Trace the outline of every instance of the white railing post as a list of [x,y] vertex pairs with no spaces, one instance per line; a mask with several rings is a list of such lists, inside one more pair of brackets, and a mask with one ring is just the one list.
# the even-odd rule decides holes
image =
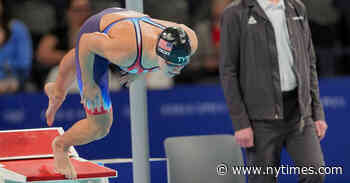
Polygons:
[[[150,174],[149,151],[149,139],[148,126],[147,103],[147,90],[146,85],[145,78],[143,77],[133,82],[130,87],[130,92],[129,96],[130,100],[131,125],[132,147],[133,171],[133,183],[150,183]],[[133,10],[140,12],[143,12],[143,0],[125,0],[126,9]]]

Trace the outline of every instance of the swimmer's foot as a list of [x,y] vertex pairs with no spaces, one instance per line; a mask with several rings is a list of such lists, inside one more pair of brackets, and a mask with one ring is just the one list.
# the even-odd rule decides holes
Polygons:
[[58,109],[59,109],[65,98],[64,96],[59,96],[55,94],[55,83],[53,82],[51,82],[46,84],[44,90],[49,99],[49,102],[48,107],[45,114],[48,126],[52,126],[52,125],[54,121],[55,115]]
[[60,137],[56,137],[53,141],[52,144],[52,148],[54,156],[54,170],[58,173],[62,174],[68,179],[75,179],[77,178],[77,174],[69,158],[69,154],[68,150],[64,148],[64,146],[57,142]]

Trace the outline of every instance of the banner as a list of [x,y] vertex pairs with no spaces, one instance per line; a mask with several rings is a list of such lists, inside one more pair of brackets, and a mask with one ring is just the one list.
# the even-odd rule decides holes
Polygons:
[[[222,91],[219,85],[213,85],[211,86],[179,86],[170,90],[148,91],[148,108],[150,143],[150,153],[153,158],[165,157],[163,141],[168,137],[213,134],[233,134],[232,123],[230,119]],[[326,138],[321,142],[327,165],[344,166],[350,163],[350,147],[349,136],[350,123],[349,119],[350,109],[349,105],[350,99],[350,78],[342,79],[328,79],[320,81],[320,89],[322,102],[324,106],[329,127]],[[127,90],[111,93],[113,105],[114,117],[114,123],[109,135],[105,138],[86,145],[76,147],[81,157],[89,159],[131,158],[130,112],[129,105],[129,95]],[[0,130],[35,128],[47,127],[44,115],[48,102],[47,97],[42,93],[37,94],[21,94],[0,96]],[[84,117],[85,113],[81,104],[79,94],[67,95],[66,100],[57,114],[54,126],[62,126],[66,130],[76,122]],[[346,175],[335,177],[341,179]],[[288,159],[284,154],[284,159]],[[349,174],[347,180],[350,180]],[[348,167],[344,167],[345,171]]]

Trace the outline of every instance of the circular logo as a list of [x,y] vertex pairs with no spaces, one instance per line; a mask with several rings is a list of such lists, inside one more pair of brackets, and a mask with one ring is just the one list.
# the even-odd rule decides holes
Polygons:
[[222,164],[217,165],[216,169],[217,173],[217,175],[222,176],[223,176],[227,175],[228,171],[228,168],[226,164],[222,163]]

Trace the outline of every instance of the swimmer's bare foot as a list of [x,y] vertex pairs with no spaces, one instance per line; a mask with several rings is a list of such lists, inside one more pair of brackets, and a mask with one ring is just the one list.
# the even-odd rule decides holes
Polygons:
[[66,178],[71,179],[75,179],[77,178],[77,174],[74,167],[71,162],[69,158],[69,156],[68,147],[66,150],[65,147],[58,142],[60,137],[59,136],[55,138],[52,143],[52,148],[54,156],[54,168],[57,173],[63,174]]
[[55,115],[58,109],[59,109],[65,98],[65,96],[59,96],[56,94],[55,93],[55,84],[54,82],[50,82],[46,84],[44,90],[49,99],[49,102],[48,107],[45,114],[48,126],[52,126],[52,125],[54,121]]

